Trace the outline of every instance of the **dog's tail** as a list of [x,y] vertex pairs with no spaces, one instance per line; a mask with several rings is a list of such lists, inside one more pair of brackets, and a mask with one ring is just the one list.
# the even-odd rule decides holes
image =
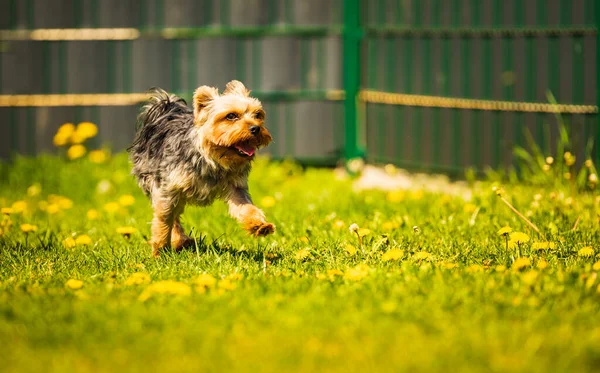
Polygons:
[[175,95],[170,95],[162,89],[154,87],[149,90],[150,97],[139,113],[137,120],[137,131],[150,124],[155,124],[161,122],[162,117],[177,114],[182,114],[187,113],[190,109],[188,108],[185,100]]

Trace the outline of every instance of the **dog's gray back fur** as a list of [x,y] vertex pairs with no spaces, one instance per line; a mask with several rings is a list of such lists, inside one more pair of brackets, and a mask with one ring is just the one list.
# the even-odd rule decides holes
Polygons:
[[147,196],[151,196],[155,190],[166,197],[182,197],[195,204],[208,205],[216,198],[224,198],[233,182],[243,188],[250,170],[250,166],[237,170],[227,170],[208,160],[199,147],[198,131],[194,122],[193,111],[186,104],[185,100],[174,95],[170,95],[158,88],[153,88],[151,97],[138,116],[137,133],[132,146],[128,149],[133,166],[132,173],[137,179],[139,185]]

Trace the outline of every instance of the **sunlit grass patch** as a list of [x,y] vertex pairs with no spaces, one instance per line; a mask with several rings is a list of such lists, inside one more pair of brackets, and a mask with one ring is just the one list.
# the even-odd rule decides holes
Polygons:
[[179,254],[168,251],[159,259],[151,259],[148,241],[152,211],[149,203],[134,182],[124,153],[98,160],[90,155],[71,160],[49,156],[15,159],[12,164],[0,164],[0,344],[0,361],[8,362],[7,371],[72,370],[114,371],[136,365],[147,371],[177,369],[220,371],[489,371],[594,371],[600,351],[599,227],[600,200],[593,190],[573,191],[570,185],[497,185],[476,183],[469,198],[421,191],[355,191],[351,178],[341,179],[328,169],[304,169],[292,163],[271,163],[259,158],[249,180],[253,198],[279,228],[273,237],[255,239],[246,235],[228,215],[223,202],[207,208],[188,208],[182,218],[197,244]]

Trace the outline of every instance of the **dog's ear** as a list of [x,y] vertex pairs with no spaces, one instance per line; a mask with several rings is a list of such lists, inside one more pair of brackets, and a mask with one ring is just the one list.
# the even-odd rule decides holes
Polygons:
[[224,95],[231,94],[236,94],[244,96],[249,96],[250,92],[244,85],[243,83],[237,80],[233,80],[228,83],[227,84],[225,89],[223,93]]
[[210,102],[219,96],[217,88],[206,86],[202,86],[197,88],[193,96],[193,108],[195,116],[199,114],[202,109],[209,105]]

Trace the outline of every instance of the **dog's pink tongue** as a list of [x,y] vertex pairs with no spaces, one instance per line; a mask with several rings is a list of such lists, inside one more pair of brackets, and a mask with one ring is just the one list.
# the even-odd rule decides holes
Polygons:
[[236,148],[244,153],[249,156],[253,156],[253,153],[254,155],[256,149],[251,145],[249,144],[240,144],[236,146]]

